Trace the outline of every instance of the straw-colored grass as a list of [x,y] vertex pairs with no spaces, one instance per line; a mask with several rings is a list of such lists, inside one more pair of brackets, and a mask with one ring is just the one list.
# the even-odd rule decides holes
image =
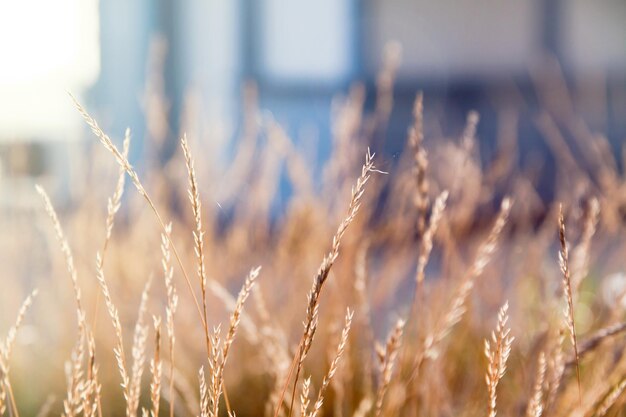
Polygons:
[[[541,199],[534,168],[518,163],[511,140],[502,138],[492,162],[480,158],[480,116],[472,111],[453,137],[443,137],[429,111],[428,95],[417,94],[404,151],[397,159],[386,156],[383,139],[394,109],[393,85],[400,57],[399,49],[392,45],[377,83],[373,112],[366,111],[365,87],[356,85],[334,108],[332,154],[319,171],[314,157],[292,142],[287,131],[258,107],[256,90],[247,87],[243,131],[227,164],[210,133],[190,126],[170,160],[149,161],[139,158],[136,167],[129,162],[130,131],[126,131],[120,147],[76,99],[71,99],[95,137],[87,188],[72,190],[70,201],[36,187],[43,202],[20,233],[4,233],[0,240],[13,256],[3,270],[5,294],[0,297],[0,310],[6,317],[31,285],[41,288],[26,299],[16,321],[0,344],[0,415],[149,416],[383,417],[503,415],[537,417],[621,415],[626,404],[626,322],[626,292],[624,223],[626,178],[603,136],[591,134],[545,102],[546,111],[536,118],[536,128],[545,136],[557,164],[555,200]],[[164,142],[147,139],[143,145],[158,155]],[[20,281],[22,266],[40,265],[34,274]],[[293,187],[288,199],[278,195],[285,180]],[[126,175],[135,190],[124,192]],[[502,131],[515,132],[517,126],[504,126]],[[0,220],[7,230],[17,226]],[[51,181],[44,188],[58,190]]]

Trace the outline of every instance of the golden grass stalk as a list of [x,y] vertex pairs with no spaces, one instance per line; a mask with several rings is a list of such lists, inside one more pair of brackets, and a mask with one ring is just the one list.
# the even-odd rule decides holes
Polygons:
[[[121,206],[121,200],[123,195],[125,183],[126,170],[120,165],[118,174],[118,178],[114,192],[107,202],[107,214],[105,226],[105,238],[101,249],[100,268],[104,268],[104,260],[112,234],[115,218],[115,217]],[[127,159],[131,138],[130,129],[126,129],[123,145],[122,155]],[[100,299],[100,291],[97,295],[92,328],[95,330],[97,322],[98,310]]]
[[505,374],[507,361],[510,353],[511,347],[514,337],[510,336],[510,329],[508,326],[508,300],[501,308],[498,314],[498,321],[497,326],[491,337],[491,342],[485,338],[485,355],[489,361],[488,368],[486,375],[486,382],[489,396],[488,405],[488,417],[495,417],[497,412],[497,387],[499,382]]
[[208,391],[208,408],[205,413],[210,417],[217,417],[216,410],[219,410],[219,402],[221,394],[221,389],[219,379],[220,354],[221,352],[220,348],[221,340],[221,326],[219,325],[214,328],[211,337],[211,354],[209,358],[209,365],[211,378],[210,383],[210,388]]
[[309,398],[310,393],[311,377],[308,377],[303,380],[301,395],[300,397],[301,409],[301,413],[300,413],[302,417],[307,417],[308,413],[308,409],[310,404],[310,396]]
[[[181,140],[181,144],[187,169],[189,185],[188,194],[192,209],[195,225],[195,229],[192,233],[194,238],[194,249],[197,260],[197,272],[200,283],[202,302],[202,309],[207,356],[211,354],[210,339],[207,317],[207,302],[206,298],[207,280],[205,264],[204,245],[204,233],[202,223],[201,206],[202,208],[194,165],[194,161],[189,148],[186,136],[185,134]],[[226,392],[224,392],[229,415],[231,410]]]
[[[166,315],[166,325],[169,348],[169,413],[170,417],[174,417],[174,374],[175,370],[174,355],[174,349],[176,340],[175,336],[174,317],[178,303],[178,296],[173,281],[173,268],[171,264],[171,253],[169,247],[169,238],[162,233],[161,238],[162,265],[164,276],[167,296]],[[165,234],[171,234],[171,223],[166,226]]]
[[[221,302],[228,311],[233,311],[236,309],[237,299],[222,285],[217,281],[211,278],[207,283],[208,290]],[[251,343],[256,344],[260,338],[258,330],[254,322],[247,314],[243,313],[240,317],[241,323],[239,324]]]
[[161,318],[156,316],[152,318],[155,331],[155,347],[154,356],[151,361],[150,368],[152,376],[152,380],[150,386],[150,392],[152,405],[152,409],[150,415],[152,417],[159,417],[160,394],[161,390],[162,368],[162,362],[160,357],[161,341]]
[[[444,212],[449,194],[445,189],[435,200],[428,225],[421,235],[421,242],[416,269],[415,282],[415,288],[410,308],[406,319],[408,323],[418,312],[418,306],[423,300],[423,285],[425,278],[425,269],[431,254],[433,247],[433,240],[439,224]],[[404,364],[408,353],[408,347],[404,349],[400,362]]]
[[[67,396],[64,402],[64,414],[69,417],[76,415],[82,411],[94,412],[100,408],[96,405],[84,405],[93,401],[100,402],[99,385],[96,379],[95,352],[95,343],[90,339],[94,339],[86,321],[86,314],[82,304],[81,290],[79,286],[72,252],[64,233],[56,212],[46,191],[40,186],[36,184],[36,190],[43,200],[45,210],[52,221],[56,237],[65,259],[66,266],[70,276],[75,297],[78,326],[78,333],[77,342],[72,352],[70,361],[66,371],[68,381]],[[85,352],[84,343],[89,343],[90,351],[88,374],[88,380],[84,381],[83,365]]]
[[563,277],[564,299],[565,297],[566,305],[564,312],[565,321],[570,335],[570,339],[573,346],[576,365],[576,371],[579,395],[580,402],[582,401],[580,383],[579,355],[576,330],[575,331],[574,311],[572,289],[570,274],[568,252],[567,243],[565,237],[565,223],[561,205],[559,208],[559,239],[560,245],[559,260],[559,264]]
[[95,342],[94,335],[90,332],[87,339],[88,355],[88,362],[86,387],[83,393],[82,392],[84,414],[87,416],[93,417],[97,414],[102,417],[101,402],[101,386],[98,380],[98,367],[96,363]]
[[[107,251],[112,234],[115,217],[121,206],[121,200],[123,195],[125,182],[125,171],[121,166],[118,173],[118,178],[114,192],[107,202],[107,215],[105,223],[105,238],[101,250],[101,256],[97,257],[97,270],[103,270],[104,266],[104,257]],[[100,392],[101,388],[97,379],[97,367],[95,363],[95,342],[90,331],[87,339],[89,351],[88,386],[88,392],[82,395],[84,400],[84,412],[87,416],[97,411],[101,417],[101,397]],[[124,136],[122,155],[128,157],[131,136],[130,129],[127,129]],[[95,304],[92,328],[96,329],[100,298],[100,293],[98,291]],[[96,403],[92,406],[89,402],[89,395],[95,396]]]
[[387,339],[384,349],[379,352],[380,358],[380,369],[381,379],[376,396],[374,417],[380,417],[383,410],[383,403],[386,392],[390,384],[394,366],[400,346],[405,323],[405,320],[398,319],[394,328],[390,333]]
[[449,194],[446,189],[436,198],[427,228],[422,232],[420,249],[417,263],[415,280],[416,284],[415,290],[409,313],[407,320],[410,320],[414,314],[416,314],[417,305],[420,301],[420,295],[425,277],[425,269],[431,254],[433,247],[433,239],[446,206],[447,201]]
[[[350,387],[351,383],[354,379],[354,375],[355,367],[351,366],[343,361],[344,366],[340,366],[336,372],[337,374],[334,378],[330,380],[330,388],[332,389],[333,405],[332,414],[336,417],[343,417],[344,413],[344,406],[346,402],[346,387]],[[335,353],[329,347],[327,357],[332,361],[334,358]],[[351,345],[346,345],[346,351],[342,356],[346,357],[347,355],[349,361]],[[350,392],[347,392],[348,396],[350,396]],[[333,338],[337,337],[334,333]],[[337,331],[334,329],[333,333]]]
[[542,351],[539,355],[533,391],[527,407],[526,417],[541,417],[544,411],[543,396],[543,391],[546,374],[547,365],[545,353]]
[[190,152],[186,136],[185,134],[181,140],[181,144],[188,173],[189,183],[188,196],[191,204],[195,225],[195,229],[193,232],[194,244],[194,248],[197,259],[197,272],[200,283],[202,302],[202,312],[203,316],[205,336],[207,345],[207,355],[210,354],[209,337],[209,330],[207,324],[207,315],[206,292],[207,282],[204,251],[204,233],[202,225],[201,204],[198,187],[193,158]]
[[83,408],[84,404],[82,395],[83,385],[83,371],[82,366],[84,358],[84,345],[86,336],[84,328],[80,328],[76,344],[72,351],[70,361],[66,363],[66,369],[67,389],[66,398],[63,403],[63,417],[71,417],[78,416]]
[[[318,319],[319,299],[323,286],[327,279],[331,269],[339,254],[341,240],[347,229],[354,219],[359,211],[361,200],[365,190],[365,186],[370,177],[371,172],[376,171],[373,161],[374,154],[370,154],[369,147],[366,154],[365,162],[362,167],[361,174],[352,190],[352,195],[346,218],[341,222],[333,238],[331,250],[324,258],[320,267],[313,281],[312,287],[309,293],[308,298],[304,327],[304,331],[292,366],[296,368],[294,385],[289,410],[292,411],[297,384],[303,363],[307,355],[314,337],[317,326]],[[291,371],[287,377],[279,400],[275,412],[275,417],[277,417],[282,404],[285,392],[289,384]]]
[[[106,234],[102,250],[102,255],[105,255],[111,237],[114,224],[115,217],[121,206],[121,200],[124,192],[125,180],[125,169],[120,165],[116,186],[113,195],[107,200]],[[123,143],[122,156],[126,159],[128,156],[131,137],[130,129],[126,129]]]
[[[96,120],[90,116],[74,96],[69,94],[75,106],[92,131],[98,138],[102,144],[114,157],[119,165],[124,168],[140,195],[144,198],[156,217],[159,224],[164,232],[166,231],[166,225],[163,219],[149,195],[140,181],[138,175],[128,160],[119,150],[114,144],[109,137],[99,126]],[[191,282],[176,248],[172,241],[170,236],[166,234],[170,243],[172,251],[182,272],[191,295],[203,325],[206,326],[203,313],[192,286]]]
[[444,317],[443,325],[434,335],[430,343],[427,339],[427,343],[434,347],[450,332],[451,328],[460,321],[466,310],[466,300],[477,279],[483,272],[486,266],[491,259],[496,248],[497,242],[502,231],[507,222],[511,206],[511,202],[509,198],[505,198],[502,202],[498,216],[485,242],[480,245],[478,252],[468,274],[463,281],[453,302],[450,309]]
[[443,325],[434,335],[431,342],[427,338],[427,343],[432,348],[436,346],[450,331],[452,327],[460,321],[466,310],[466,300],[475,283],[476,279],[482,274],[486,266],[491,259],[496,248],[498,239],[508,219],[511,206],[511,202],[509,198],[505,198],[502,202],[498,216],[485,242],[480,245],[478,252],[468,274],[463,281],[454,300],[450,309],[444,317]]
[[319,390],[317,399],[313,407],[312,412],[307,416],[312,417],[316,417],[322,408],[324,399],[324,393],[337,371],[340,360],[347,345],[349,334],[353,316],[353,311],[347,309],[345,317],[345,321],[338,346],[334,357],[327,373],[323,379],[322,384]]
[[200,417],[208,417],[210,408],[209,399],[209,394],[205,375],[202,366],[199,371],[199,376],[200,398]]
[[493,225],[487,238],[479,247],[476,256],[468,274],[464,277],[448,310],[440,321],[435,324],[434,330],[429,333],[424,341],[422,349],[417,355],[412,368],[412,373],[409,381],[415,381],[423,363],[427,358],[435,358],[438,354],[438,346],[451,330],[462,318],[466,310],[466,302],[477,278],[482,274],[486,266],[491,259],[496,248],[497,243],[503,229],[507,222],[511,207],[511,200],[507,197],[502,200],[499,213]]
[[253,288],[255,282],[259,275],[261,268],[259,265],[258,267],[251,269],[238,295],[235,308],[231,315],[230,319],[229,328],[222,349],[222,360],[220,370],[223,374],[225,364],[237,331],[241,318],[243,312],[244,304]]
[[77,311],[79,328],[84,329],[86,326],[84,310],[82,305],[81,292],[77,278],[77,272],[74,263],[74,259],[68,242],[64,235],[61,225],[56,212],[47,193],[40,185],[35,185],[36,190],[43,200],[45,209],[48,215],[52,221],[56,236],[61,248],[61,250],[65,258],[66,264],[72,283],[75,298],[77,305]]
[[447,201],[449,194],[447,191],[443,191],[437,198],[434,203],[432,213],[429,221],[428,226],[422,235],[421,243],[416,272],[416,282],[417,286],[421,286],[425,278],[425,269],[433,247],[433,239],[446,206]]
[[20,416],[16,404],[9,376],[10,366],[10,359],[18,331],[28,310],[32,304],[33,299],[37,296],[39,290],[35,289],[28,295],[22,304],[18,312],[16,320],[14,324],[9,330],[6,339],[0,343],[0,415],[4,415],[7,403],[7,393],[8,395],[11,409],[10,410],[16,417]]
[[122,380],[121,385],[126,403],[126,416],[129,417],[132,415],[130,404],[131,399],[130,386],[130,379],[126,364],[124,349],[123,335],[122,326],[119,317],[119,313],[111,298],[111,294],[105,279],[104,272],[102,268],[101,256],[98,252],[96,255],[96,276],[105,300],[106,306],[114,328],[116,336],[116,344],[114,348],[114,354],[119,372]]
[[[229,328],[227,333],[220,353],[214,352],[213,357],[214,364],[212,371],[214,376],[212,385],[213,399],[212,403],[213,407],[212,415],[217,417],[219,412],[219,400],[224,388],[224,370],[235,335],[241,319],[241,315],[243,311],[244,304],[250,293],[259,274],[261,267],[256,267],[250,271],[237,298],[236,306],[231,316],[230,321]],[[219,340],[214,335],[214,339],[219,343]],[[221,361],[219,357],[221,354]]]
[[141,383],[146,357],[146,353],[148,334],[148,326],[145,318],[147,310],[148,297],[151,284],[151,280],[148,280],[146,283],[142,292],[133,338],[133,343],[131,353],[133,361],[131,369],[129,392],[129,407],[132,417],[136,415],[139,405],[141,387]]

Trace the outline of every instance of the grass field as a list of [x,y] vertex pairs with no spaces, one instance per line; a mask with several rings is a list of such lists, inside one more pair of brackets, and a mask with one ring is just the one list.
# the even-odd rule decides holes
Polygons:
[[[90,169],[70,203],[58,212],[44,185],[36,188],[41,204],[26,214],[9,214],[2,221],[3,281],[0,307],[3,338],[0,351],[0,415],[167,416],[410,416],[621,416],[626,385],[624,240],[625,179],[605,137],[568,124],[577,117],[545,109],[535,120],[557,160],[554,199],[546,204],[536,189],[537,172],[518,166],[516,138],[500,142],[491,162],[480,161],[476,131],[480,115],[470,112],[465,128],[452,138],[424,138],[424,98],[417,94],[403,154],[394,163],[368,149],[372,133],[385,124],[393,105],[392,89],[383,69],[374,113],[364,113],[364,89],[356,85],[336,108],[332,155],[319,173],[276,122],[262,118],[253,98],[248,97],[244,126],[232,162],[223,167],[199,137],[183,136],[174,156],[164,165],[145,160],[139,173],[126,158],[134,140],[129,130],[124,140],[112,140],[85,108],[72,97],[78,117],[82,116],[99,144],[87,158]],[[276,217],[272,206],[283,171],[294,189],[283,215]],[[583,160],[574,156],[561,132],[573,135]]]

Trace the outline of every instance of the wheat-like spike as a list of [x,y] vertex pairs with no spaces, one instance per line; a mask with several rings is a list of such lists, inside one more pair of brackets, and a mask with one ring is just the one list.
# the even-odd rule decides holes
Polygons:
[[[57,240],[61,247],[61,250],[65,258],[66,266],[71,278],[76,304],[76,309],[78,325],[78,337],[77,344],[73,351],[68,374],[68,386],[67,397],[64,403],[64,408],[66,416],[72,416],[84,410],[84,398],[89,389],[90,381],[83,381],[83,371],[84,345],[90,334],[86,319],[86,314],[82,304],[81,290],[78,284],[77,273],[72,252],[68,242],[65,236],[56,212],[46,191],[40,186],[36,184],[36,190],[43,200],[45,209],[53,224]],[[93,411],[90,406],[88,412]],[[93,381],[96,385],[98,381]]]
[[574,311],[572,289],[570,276],[569,261],[567,243],[565,237],[565,225],[562,208],[562,204],[559,207],[559,240],[560,244],[559,261],[560,268],[563,275],[563,284],[566,307],[564,311],[565,321],[569,331],[571,342],[573,346],[576,363],[576,371],[579,395],[579,400],[582,401],[580,385],[580,378],[579,357],[576,330],[575,331]]
[[218,416],[219,408],[219,399],[224,389],[224,371],[226,362],[229,354],[230,348],[234,340],[238,326],[239,325],[244,304],[250,293],[259,274],[261,267],[256,267],[250,271],[238,296],[235,308],[231,316],[230,321],[229,328],[223,343],[221,351],[221,362],[218,358],[219,355],[214,354],[215,366],[213,371],[214,379],[212,386],[212,391],[214,392],[213,411],[213,416]]
[[210,340],[209,329],[207,323],[207,303],[206,296],[207,280],[205,264],[204,245],[204,230],[203,232],[201,209],[202,207],[194,165],[194,161],[189,148],[186,135],[182,135],[181,144],[188,173],[189,188],[188,189],[188,197],[191,204],[195,225],[195,230],[193,231],[194,245],[194,249],[197,260],[197,272],[200,283],[202,302],[202,310],[204,325],[205,339],[208,356],[211,349],[209,344]]
[[112,153],[118,163],[128,174],[138,191],[144,198],[147,197],[147,193],[142,185],[136,172],[126,157],[122,154],[109,137],[99,126],[96,120],[90,116],[84,108],[70,92],[69,95],[74,105],[93,132],[108,151]]
[[460,321],[465,311],[465,302],[477,279],[483,272],[485,267],[491,259],[496,248],[498,239],[508,219],[511,206],[511,202],[509,198],[505,198],[502,202],[499,214],[485,242],[479,247],[477,255],[471,267],[470,272],[460,287],[456,297],[453,301],[451,308],[445,316],[444,321],[444,325],[436,336],[434,341],[438,342],[446,336],[454,325]]
[[470,271],[470,277],[473,280],[482,274],[486,266],[492,257],[497,245],[497,242],[502,231],[508,220],[512,204],[510,197],[506,197],[502,200],[498,216],[485,242],[480,246],[475,260]]
[[151,285],[151,279],[146,282],[142,293],[138,313],[136,325],[134,331],[132,350],[131,352],[133,361],[131,371],[129,392],[130,396],[129,401],[129,406],[131,413],[131,417],[135,416],[138,411],[141,386],[141,381],[143,373],[146,357],[145,357],[149,327],[146,323],[145,315],[146,316],[149,293]]
[[[330,379],[330,386],[333,395],[332,414],[336,417],[344,417],[344,406],[346,394],[346,387],[351,386],[350,382],[354,380],[355,373],[353,367],[347,366],[344,359],[344,366],[339,365],[335,373],[337,374],[334,378]],[[346,342],[342,357],[350,357],[350,350],[352,347]],[[331,360],[331,365],[337,354],[329,348],[327,351],[327,358]],[[333,331],[335,333],[338,329],[335,324]],[[336,338],[336,334],[333,335],[333,339]],[[340,343],[341,341],[341,336],[344,334],[340,334]]]
[[339,363],[347,344],[353,316],[353,311],[347,309],[345,317],[345,321],[340,340],[334,357],[331,363],[328,371],[323,380],[315,403],[312,411],[308,417],[316,417],[320,411],[322,407],[324,399],[324,393],[335,374],[338,368]]
[[[174,317],[178,303],[178,296],[173,281],[173,268],[171,264],[171,255],[169,247],[169,238],[162,233],[161,238],[162,265],[164,276],[167,296],[166,317],[166,326],[169,345],[169,411],[170,417],[174,417],[174,374],[175,370],[174,359],[175,336],[174,321]],[[166,227],[165,233],[171,234],[171,222]]]
[[38,289],[34,289],[25,299],[19,309],[14,325],[9,330],[2,346],[2,351],[0,355],[7,365],[6,369],[7,373],[9,369],[8,362],[16,339],[17,333],[22,323],[27,312],[31,306],[33,301],[38,296]]
[[419,286],[423,283],[425,275],[425,268],[433,248],[433,238],[446,206],[446,203],[449,195],[448,191],[443,191],[437,198],[434,204],[432,213],[427,227],[422,236],[422,242],[418,259],[416,275],[416,282]]
[[[207,282],[208,290],[220,301],[228,311],[235,311],[237,299],[222,285],[216,280],[212,279]],[[246,335],[253,344],[257,344],[260,337],[259,332],[255,324],[248,315],[242,314],[240,324]]]
[[84,402],[81,396],[87,382],[83,381],[83,372],[82,368],[84,356],[84,344],[87,337],[88,331],[85,312],[82,305],[82,298],[80,289],[77,278],[77,272],[75,267],[73,255],[68,242],[65,236],[56,212],[46,191],[40,186],[36,184],[36,190],[43,200],[46,212],[52,221],[58,243],[65,258],[66,266],[71,278],[77,309],[76,310],[79,330],[77,343],[72,353],[72,356],[68,368],[67,376],[68,382],[67,397],[64,403],[64,414],[69,417],[73,416],[83,411]]
[[[121,201],[124,191],[126,171],[122,166],[119,166],[118,178],[113,195],[109,198],[107,204],[106,231],[105,239],[102,250],[102,254],[104,255],[110,240],[114,224],[115,217],[121,206]],[[131,137],[130,129],[126,129],[123,143],[122,156],[126,159],[128,156]]]
[[153,316],[153,323],[155,331],[155,347],[154,356],[151,361],[150,366],[152,377],[150,388],[152,407],[150,414],[151,417],[158,417],[159,413],[160,396],[162,373],[162,362],[160,357],[161,341],[161,317]]
[[[126,171],[120,165],[116,186],[113,195],[107,200],[107,215],[105,223],[105,238],[101,250],[100,262],[101,262],[100,268],[104,269],[104,260],[111,238],[115,220],[115,217],[121,206],[121,201],[124,191]],[[128,155],[131,136],[130,129],[126,129],[122,154],[126,158]],[[96,300],[96,306],[94,314],[93,328],[95,329],[98,311],[99,297]]]
[[73,255],[68,242],[65,236],[56,212],[47,193],[40,185],[35,185],[36,190],[43,200],[45,209],[48,215],[52,221],[56,236],[62,252],[65,258],[67,269],[70,275],[74,292],[75,299],[77,304],[77,311],[79,327],[86,327],[84,311],[82,304],[81,293],[77,278],[77,272],[75,268]]
[[[365,162],[362,167],[361,174],[352,190],[352,195],[346,218],[339,225],[337,231],[333,237],[331,250],[324,258],[320,267],[313,281],[312,287],[308,295],[308,299],[303,333],[296,356],[294,357],[293,364],[296,370],[295,375],[295,380],[289,409],[291,414],[293,406],[297,384],[302,367],[313,340],[317,326],[319,305],[319,298],[323,286],[335,261],[339,254],[341,240],[349,226],[357,215],[364,192],[371,173],[377,171],[373,162],[374,154],[372,154],[368,148],[366,155]],[[291,372],[287,378],[276,409],[274,417],[278,416],[279,410],[282,405],[284,394],[289,384]]]
[[390,384],[394,366],[400,346],[405,323],[405,320],[398,319],[394,328],[390,333],[388,337],[385,345],[383,357],[380,365],[381,381],[376,396],[374,417],[380,417],[383,410],[383,403],[386,392]]
[[205,376],[202,366],[199,371],[200,396],[200,417],[209,417],[209,410],[210,406],[209,401],[209,394]]
[[[66,363],[66,373],[68,385],[66,398],[63,402],[64,416],[82,415],[86,417],[94,417],[101,414],[101,400],[100,393],[101,387],[98,381],[98,368],[95,361],[95,340],[91,331],[80,328],[77,342],[71,356],[70,361]],[[87,376],[84,375],[83,366],[85,354],[85,343],[87,346]]]
[[311,377],[308,377],[303,380],[301,395],[300,397],[301,407],[301,417],[308,417],[308,410],[310,403],[310,396],[309,398],[310,391]]
[[528,417],[541,417],[544,411],[543,396],[543,391],[547,367],[547,363],[544,351],[541,351],[539,356],[534,386],[532,395],[528,404],[526,415]]
[[[69,94],[71,99],[78,111],[105,148],[112,153],[118,164],[125,169],[139,193],[146,201],[156,218],[163,231],[166,231],[166,225],[156,207],[140,181],[138,175],[128,160],[113,143],[109,137],[99,126],[95,119],[91,117],[73,95]],[[172,251],[181,270],[203,325],[206,326],[203,313],[188,275],[176,248],[172,241],[170,236],[166,234],[170,243]]]
[[85,382],[83,391],[81,395],[84,405],[84,415],[87,417],[95,417],[97,413],[98,417],[102,417],[101,406],[101,386],[98,381],[98,367],[96,363],[96,354],[95,339],[93,334],[90,330],[87,335],[88,358],[87,369],[87,378]]
[[66,371],[67,387],[66,398],[63,403],[63,417],[73,417],[79,415],[83,409],[84,404],[80,395],[83,385],[83,373],[82,364],[84,357],[84,351],[85,333],[84,328],[80,328],[78,338],[75,346],[72,351],[70,360],[66,364]]
[[124,349],[122,326],[119,317],[119,313],[112,300],[110,292],[104,276],[104,272],[102,268],[101,256],[98,252],[96,255],[96,275],[103,295],[105,299],[106,306],[114,328],[116,336],[116,344],[114,348],[114,353],[120,375],[122,380],[121,384],[126,402],[127,406],[126,411],[127,417],[131,417],[130,398],[131,400],[130,389],[130,380],[126,364]]
[[28,295],[22,304],[18,312],[16,320],[14,324],[9,330],[6,339],[0,343],[0,415],[3,415],[6,410],[6,399],[8,394],[11,405],[11,410],[15,415],[19,417],[19,413],[16,406],[9,377],[10,363],[10,359],[11,355],[18,331],[28,310],[32,304],[33,300],[39,292],[36,288]]
[[488,417],[495,417],[497,412],[496,402],[497,400],[497,394],[496,389],[506,370],[506,363],[508,359],[514,337],[510,336],[510,329],[508,326],[508,300],[501,308],[498,314],[498,321],[496,329],[491,336],[491,342],[485,338],[485,355],[489,361],[488,368],[486,375],[486,382],[489,396],[488,405]]
[[210,377],[211,375],[209,394],[209,406],[208,413],[209,417],[218,417],[217,411],[219,411],[219,402],[221,394],[221,388],[219,370],[221,359],[221,351],[220,347],[221,343],[221,325],[214,327],[211,339],[211,354],[209,358]]
[[502,202],[498,216],[487,238],[480,246],[474,261],[467,276],[463,279],[451,304],[448,310],[441,321],[435,326],[435,330],[427,336],[424,342],[423,351],[416,358],[411,379],[415,378],[424,359],[428,357],[434,357],[438,354],[436,350],[438,345],[447,335],[451,330],[462,318],[466,310],[465,304],[477,278],[481,275],[485,267],[492,257],[496,247],[498,239],[508,219],[511,207],[511,201],[507,196]]
[[222,361],[221,370],[223,373],[223,368],[227,360],[230,348],[234,340],[235,335],[240,322],[244,304],[253,288],[256,280],[259,275],[261,268],[259,265],[258,267],[251,269],[238,295],[235,309],[231,315],[229,327],[222,349]]

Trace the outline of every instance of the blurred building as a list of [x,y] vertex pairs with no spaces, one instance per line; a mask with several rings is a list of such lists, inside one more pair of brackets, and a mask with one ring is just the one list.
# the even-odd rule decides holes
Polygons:
[[[345,92],[352,81],[361,79],[368,88],[367,106],[372,107],[377,74],[385,44],[393,40],[402,45],[402,59],[395,85],[395,109],[391,116],[385,148],[391,156],[401,149],[410,119],[411,104],[416,91],[424,90],[429,108],[441,114],[441,134],[455,134],[470,108],[482,113],[479,135],[487,150],[496,140],[499,113],[508,107],[530,114],[541,105],[534,85],[547,55],[559,61],[565,78],[581,103],[580,109],[593,128],[606,133],[617,147],[626,137],[626,8],[625,1],[545,0],[506,2],[495,0],[342,0],[295,1],[141,0],[65,0],[52,3],[41,0],[24,0],[0,4],[0,149],[3,176],[39,174],[63,168],[67,153],[54,150],[60,144],[86,135],[64,91],[72,91],[83,98],[112,136],[120,138],[127,125],[133,129],[136,143],[155,133],[145,129],[151,91],[168,97],[159,107],[166,118],[164,137],[178,137],[182,126],[181,116],[191,92],[201,108],[200,116],[230,138],[235,137],[241,117],[240,90],[243,81],[254,80],[258,86],[261,106],[286,127],[295,140],[312,134],[318,138],[320,160],[329,151],[331,99],[339,92]],[[519,129],[529,147],[548,152],[535,130],[521,122]],[[18,169],[10,159],[16,143],[33,145],[24,150],[26,166]]]

